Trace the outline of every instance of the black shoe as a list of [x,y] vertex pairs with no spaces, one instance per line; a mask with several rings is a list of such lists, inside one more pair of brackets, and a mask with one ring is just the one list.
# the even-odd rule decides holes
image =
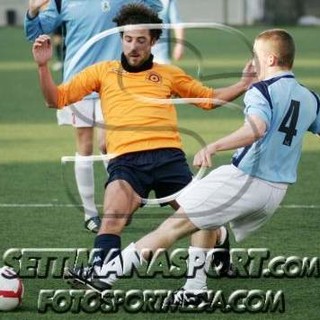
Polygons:
[[226,238],[223,244],[218,245],[214,247],[215,251],[214,252],[214,257],[213,264],[215,265],[217,274],[220,276],[228,276],[232,275],[233,271],[232,272],[232,267],[230,255],[230,251],[229,234],[227,229],[226,228],[227,233]]
[[100,292],[111,289],[111,285],[105,282],[100,280],[93,267],[91,265],[90,267],[68,268],[64,269],[64,279],[72,288],[77,289],[91,289]]
[[209,300],[208,293],[207,289],[195,290],[186,290],[182,288],[176,291],[175,291],[166,298],[163,303],[163,309],[175,307],[183,308],[188,309],[200,309],[208,305],[209,304]]
[[95,216],[90,218],[86,220],[85,219],[84,225],[85,229],[94,233],[98,233],[101,224],[101,220],[99,216]]

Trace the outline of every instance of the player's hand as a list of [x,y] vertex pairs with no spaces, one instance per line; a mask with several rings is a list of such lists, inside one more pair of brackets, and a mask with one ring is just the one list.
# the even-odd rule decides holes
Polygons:
[[258,81],[257,74],[255,66],[252,59],[246,65],[243,70],[242,73],[241,81],[244,83],[245,83],[246,87],[248,88],[254,83]]
[[29,5],[28,12],[30,17],[32,18],[38,15],[39,12],[41,7],[49,3],[51,1],[49,0],[29,0]]
[[211,167],[212,165],[211,157],[216,153],[215,147],[214,144],[210,144],[212,145],[208,145],[202,149],[194,156],[193,165],[197,167]]
[[32,51],[33,53],[34,61],[40,66],[46,65],[49,60],[51,59],[52,55],[52,47],[50,37],[46,35],[40,35],[35,41],[33,45]]

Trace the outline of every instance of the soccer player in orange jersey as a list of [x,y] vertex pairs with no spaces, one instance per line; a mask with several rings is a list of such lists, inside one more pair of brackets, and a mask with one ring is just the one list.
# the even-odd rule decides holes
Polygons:
[[[121,247],[120,234],[133,213],[142,205],[141,198],[147,198],[150,191],[154,190],[157,197],[164,197],[179,191],[191,181],[192,175],[182,150],[181,139],[178,131],[176,111],[172,103],[161,101],[174,95],[184,98],[208,98],[206,101],[195,104],[200,108],[211,109],[236,98],[246,91],[255,78],[246,75],[252,73],[253,68],[250,63],[245,67],[243,75],[239,82],[229,87],[214,89],[205,86],[188,75],[178,67],[154,63],[151,49],[161,34],[161,29],[135,28],[128,28],[121,33],[123,52],[120,61],[101,62],[85,69],[68,82],[56,87],[47,64],[52,55],[50,39],[46,34],[38,37],[33,46],[34,59],[38,66],[41,89],[48,106],[59,109],[78,101],[92,92],[98,92],[101,99],[102,111],[107,127],[106,142],[108,153],[114,155],[108,166],[109,178],[106,184],[104,203],[104,214],[99,232],[95,240],[95,248],[102,248],[95,255],[90,268],[83,270],[69,270],[75,285],[86,284],[86,278],[107,259],[112,258]],[[118,26],[137,24],[162,23],[156,13],[142,5],[130,4],[123,7],[114,20]],[[196,232],[191,242],[192,247],[212,248],[212,239],[218,237],[226,238],[220,230],[214,230]],[[169,203],[175,210],[179,206],[173,201]]]

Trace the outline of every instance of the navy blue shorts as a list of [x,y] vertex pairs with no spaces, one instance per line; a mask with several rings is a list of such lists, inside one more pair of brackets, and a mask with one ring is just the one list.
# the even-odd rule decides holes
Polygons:
[[182,150],[175,148],[165,148],[161,149],[151,150],[124,154],[109,161],[108,168],[109,178],[106,184],[108,184],[116,180],[124,180],[129,183],[136,193],[143,198],[147,198],[152,189],[155,193],[156,198],[161,198],[171,195],[185,187],[192,179],[192,174],[187,163],[185,155]]

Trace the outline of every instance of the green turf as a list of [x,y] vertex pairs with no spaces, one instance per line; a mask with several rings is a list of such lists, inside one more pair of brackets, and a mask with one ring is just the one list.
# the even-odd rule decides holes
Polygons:
[[[74,139],[72,129],[67,127],[59,128],[56,124],[55,112],[45,107],[40,93],[35,66],[32,61],[30,44],[26,42],[21,28],[0,28],[0,38],[2,42],[0,53],[0,84],[1,92],[0,135],[0,238],[0,256],[9,248],[91,248],[94,236],[83,229],[83,216],[79,208],[64,206],[80,204],[74,181],[72,164],[60,165],[61,155],[72,155],[74,151]],[[262,320],[271,318],[292,320],[309,319],[319,319],[320,309],[320,282],[318,277],[292,279],[264,278],[209,279],[209,287],[214,290],[222,290],[227,294],[239,289],[283,290],[286,304],[284,313],[239,314],[235,313],[193,314],[179,313],[157,314],[145,313],[131,314],[121,311],[116,314],[56,314],[52,312],[40,315],[37,311],[37,301],[40,289],[67,289],[62,279],[24,279],[25,295],[22,308],[10,313],[0,313],[0,319],[6,320],[47,319],[104,319],[108,317],[119,319],[181,319],[192,318],[247,319]],[[272,221],[257,234],[239,244],[231,243],[238,248],[270,248],[272,256],[282,255],[286,256],[319,257],[320,246],[318,225],[320,208],[318,174],[320,170],[320,140],[308,134],[305,142],[303,155],[299,168],[299,182],[290,188],[282,207],[277,212]],[[202,52],[203,60],[198,70],[198,61],[190,50],[179,64],[192,74],[213,77],[221,73],[239,72],[250,55],[249,48],[233,34],[210,30],[200,31],[187,31],[187,39]],[[200,146],[199,139],[207,142],[223,135],[240,125],[242,121],[240,98],[236,104],[213,112],[207,112],[188,106],[179,106],[178,111],[185,147],[190,163],[194,153]],[[320,92],[319,28],[290,28],[297,41],[297,55],[295,72],[301,82]],[[123,234],[123,246],[135,240],[156,226],[172,212],[168,209],[144,208],[137,213],[133,222]],[[164,279],[159,276],[154,279],[132,279],[119,281],[118,289],[174,289],[183,284],[183,279]],[[95,167],[97,196],[97,203],[102,204],[104,175],[102,165],[98,163]],[[250,42],[264,27],[241,29]],[[235,79],[211,79],[208,84],[216,86],[232,83]],[[231,153],[218,155],[215,161],[216,165],[228,163]],[[181,240],[176,247],[187,247],[187,240]],[[46,204],[52,207],[33,207],[32,204]],[[54,74],[57,80],[60,74]]]

